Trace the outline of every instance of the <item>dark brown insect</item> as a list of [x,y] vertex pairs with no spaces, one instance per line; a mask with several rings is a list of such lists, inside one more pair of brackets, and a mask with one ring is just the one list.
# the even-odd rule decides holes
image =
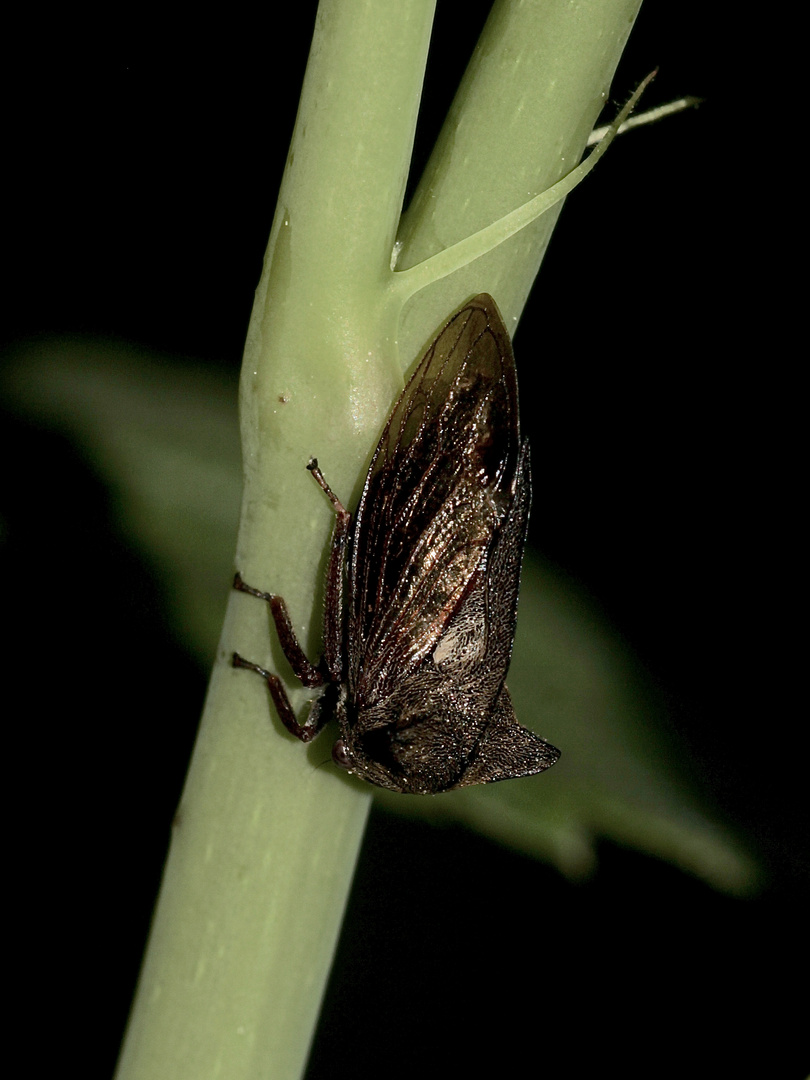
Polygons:
[[298,723],[279,677],[233,653],[233,666],[253,669],[265,678],[282,722],[299,739],[310,742],[334,713],[340,727],[332,758],[339,765],[376,785],[403,793],[431,793],[541,772],[556,762],[560,751],[517,723],[505,681],[515,632],[520,570],[531,496],[528,443],[520,437],[515,365],[510,339],[492,297],[481,293],[452,316],[427,351],[390,415],[373,457],[354,520],[328,486],[314,458],[307,466],[331,501],[337,515],[327,572],[324,626],[324,654],[318,665],[311,664],[298,644],[283,598],[247,587],[237,572],[233,587],[269,602],[284,653],[302,684],[326,688],[303,725]]

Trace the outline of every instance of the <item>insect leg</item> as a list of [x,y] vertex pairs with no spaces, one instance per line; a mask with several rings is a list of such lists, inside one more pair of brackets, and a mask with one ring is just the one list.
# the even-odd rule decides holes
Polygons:
[[324,682],[324,677],[321,671],[308,660],[296,637],[286,604],[282,597],[257,590],[244,583],[239,572],[234,577],[233,588],[268,602],[282,649],[295,675],[305,687],[321,686]]
[[324,613],[324,662],[329,679],[336,683],[341,682],[342,672],[343,614],[343,589],[346,551],[351,525],[351,515],[332,491],[322,474],[316,458],[312,458],[307,467],[332,504],[336,517],[327,570]]
[[284,687],[278,676],[245,659],[234,652],[232,658],[232,666],[254,671],[265,679],[280,720],[289,732],[303,742],[309,742],[318,734],[328,718],[328,714],[320,708],[320,704],[317,700],[312,703],[307,720],[302,726],[297,720]]

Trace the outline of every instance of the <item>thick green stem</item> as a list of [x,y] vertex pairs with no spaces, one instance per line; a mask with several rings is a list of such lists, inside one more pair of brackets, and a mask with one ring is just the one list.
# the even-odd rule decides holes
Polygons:
[[[332,518],[330,506],[304,466],[315,455],[337,495],[353,506],[363,472],[407,367],[450,309],[472,293],[489,290],[514,325],[539,263],[557,211],[552,211],[492,252],[420,292],[404,309],[390,266],[412,141],[433,11],[433,0],[322,0],[293,140],[246,345],[240,395],[245,481],[236,563],[247,583],[284,595],[301,642],[313,658],[318,653],[323,571]],[[328,766],[329,736],[304,749],[272,718],[266,688],[256,675],[229,666],[233,649],[281,674],[298,709],[304,701],[271,635],[266,604],[236,592],[230,601],[197,744],[188,776],[117,1080],[250,1080],[299,1077],[304,1065],[343,912],[370,797],[369,792]],[[571,171],[580,157],[641,0],[552,0],[512,3],[500,0],[494,10],[419,193],[400,231],[400,267],[410,267],[497,220]]]
[[[407,270],[493,224],[570,173],[580,160],[591,130],[607,98],[613,75],[642,0],[497,0],[398,234],[397,270]],[[471,295],[484,290],[493,294],[509,329],[513,333],[563,205],[559,202],[516,235],[458,271],[423,290],[405,308],[399,334],[402,357],[412,359],[447,314]]]
[[[317,657],[320,583],[332,520],[330,506],[305,468],[310,455],[319,455],[331,483],[348,501],[368,452],[369,431],[378,430],[400,378],[396,364],[371,365],[368,356],[385,354],[375,333],[375,302],[386,278],[407,170],[433,13],[433,0],[359,5],[329,0],[321,4],[296,127],[245,351],[241,391],[245,486],[236,561],[247,582],[284,594],[302,642]],[[119,1080],[250,1080],[297,1077],[304,1066],[345,905],[371,794],[323,764],[330,759],[328,736],[306,748],[285,733],[273,715],[264,683],[251,673],[230,668],[232,650],[290,674],[271,642],[267,606],[249,596],[232,594],[199,734],[179,812],[146,957],[117,1076]]]
[[528,227],[563,200],[595,166],[617,134],[655,73],[653,72],[644,79],[612,123],[608,126],[598,147],[581,163],[568,174],[533,198],[477,232],[438,252],[409,269],[395,273],[391,288],[404,302],[426,287],[468,266],[473,262],[495,251],[508,240]]

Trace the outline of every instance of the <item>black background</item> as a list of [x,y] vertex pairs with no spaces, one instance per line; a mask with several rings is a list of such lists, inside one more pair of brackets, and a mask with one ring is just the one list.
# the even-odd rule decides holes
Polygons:
[[[588,1075],[613,1067],[626,1077],[671,1074],[804,1077],[810,1068],[806,1031],[807,808],[796,743],[805,721],[791,699],[790,621],[797,577],[781,495],[791,427],[783,418],[792,390],[781,370],[772,317],[777,300],[756,214],[744,199],[752,178],[727,164],[747,136],[721,36],[698,5],[665,2],[644,8],[613,86],[620,103],[652,66],[661,66],[649,104],[691,93],[706,98],[701,108],[622,140],[567,205],[515,341],[519,360],[536,333],[549,351],[531,395],[541,402],[532,441],[537,488],[531,542],[593,594],[664,691],[674,727],[720,814],[747,836],[769,876],[763,893],[746,901],[724,897],[658,861],[604,843],[596,878],[581,885],[459,829],[436,829],[373,813],[307,1078],[511,1074]],[[237,371],[314,21],[314,3],[292,15],[229,14],[219,21],[176,28],[145,17],[32,28],[8,39],[4,80],[7,162],[5,341],[47,333],[108,335]],[[155,579],[126,546],[94,466],[62,438],[5,411],[2,583],[11,622],[8,683],[34,687],[34,715],[8,711],[7,736],[25,791],[12,785],[8,851],[32,977],[22,997],[44,1021],[41,1062],[80,1060],[85,1077],[111,1075],[207,679],[170,635]],[[423,162],[489,5],[466,4],[463,22],[441,1],[415,158]]]

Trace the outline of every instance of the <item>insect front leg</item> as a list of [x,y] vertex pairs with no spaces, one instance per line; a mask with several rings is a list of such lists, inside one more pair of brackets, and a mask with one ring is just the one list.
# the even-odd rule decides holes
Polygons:
[[307,467],[332,504],[336,517],[332,539],[326,579],[324,613],[324,651],[323,662],[330,680],[334,683],[339,683],[342,677],[343,657],[343,588],[345,569],[346,550],[351,528],[351,515],[330,488],[319,467],[317,459],[312,458]]
[[303,742],[309,742],[319,733],[328,718],[328,714],[321,708],[318,699],[312,702],[307,720],[303,725],[298,722],[285,689],[278,676],[243,658],[235,651],[232,656],[232,666],[254,671],[265,679],[278,714],[281,721],[288,731]]

